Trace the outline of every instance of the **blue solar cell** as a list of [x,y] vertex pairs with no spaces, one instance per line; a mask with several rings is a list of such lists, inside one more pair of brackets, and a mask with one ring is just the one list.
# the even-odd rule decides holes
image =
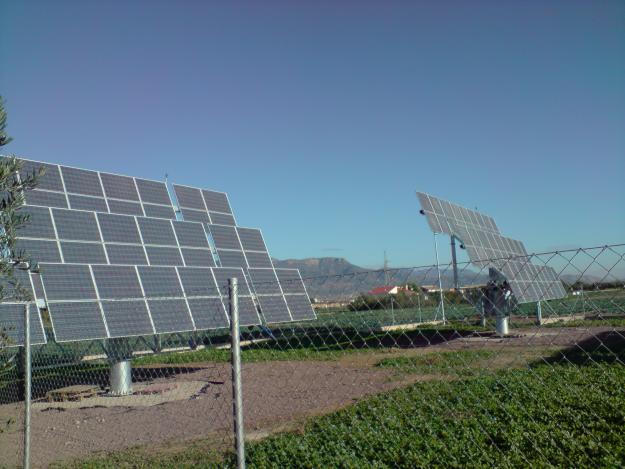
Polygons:
[[168,299],[164,300],[148,300],[149,309],[154,325],[157,334],[164,333],[190,331],[194,329],[189,309],[184,299]]
[[20,215],[26,216],[28,218],[22,226],[17,229],[17,233],[18,237],[52,239],[57,239],[49,209],[42,207],[20,207],[17,212]]
[[209,249],[189,248],[181,248],[182,255],[186,266],[207,267],[214,267],[215,265],[211,251]]
[[147,217],[170,219],[174,220],[176,217],[173,207],[164,205],[146,204],[144,202],[143,206],[146,218]]
[[68,196],[71,209],[83,210],[87,210],[99,212],[108,212],[108,208],[105,199],[96,197],[76,195],[70,194]]
[[55,224],[59,239],[79,241],[101,241],[98,227],[95,216],[95,213],[91,212],[62,209],[52,209]]
[[93,243],[75,242],[63,241],[60,243],[63,256],[64,263],[98,264],[106,264],[107,261],[103,246],[99,243]]
[[145,301],[129,300],[131,301],[102,301],[102,307],[109,331],[110,337],[122,337],[146,335],[151,335],[155,332],[152,325]]
[[106,197],[110,198],[134,201],[139,201],[138,193],[134,181],[132,177],[118,175],[106,173],[100,173],[100,177],[105,191]]
[[66,197],[64,193],[54,192],[34,189],[25,191],[24,198],[26,205],[65,208],[68,206]]
[[107,338],[107,334],[99,304],[96,302],[57,302],[53,303],[48,303],[48,310],[52,323],[56,342],[78,341],[85,340],[102,339]]
[[140,278],[146,297],[183,297],[183,292],[175,268],[171,267],[163,267],[141,266],[138,269]]
[[148,203],[164,205],[171,205],[171,201],[165,183],[136,178],[138,179],[135,179],[141,200],[144,203]]
[[187,301],[197,330],[215,329],[228,327],[229,324],[226,311],[221,299],[219,298],[189,298]]
[[61,179],[58,165],[28,160],[22,160],[22,167],[20,174],[23,178],[34,173],[38,173],[39,169],[42,168],[46,171],[38,180],[37,187],[43,190],[49,190],[61,192],[64,192],[63,184]]
[[177,200],[180,207],[189,208],[203,211],[207,211],[206,210],[200,189],[184,186],[174,184],[173,185]]
[[71,193],[103,197],[104,195],[98,173],[94,171],[61,166],[61,172],[65,186],[66,192]]
[[107,199],[108,206],[111,213],[130,215],[140,216],[144,215],[141,204],[135,202],[115,200],[111,199]]

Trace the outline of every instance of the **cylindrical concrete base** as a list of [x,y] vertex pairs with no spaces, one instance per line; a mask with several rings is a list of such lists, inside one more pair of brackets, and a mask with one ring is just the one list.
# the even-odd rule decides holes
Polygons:
[[536,306],[536,322],[538,325],[542,325],[542,311],[541,302],[539,301]]
[[509,331],[509,317],[499,316],[497,317],[496,318],[496,332],[498,336],[502,337],[508,335]]
[[132,369],[130,360],[124,360],[113,363],[110,370],[110,394],[119,396],[132,394]]

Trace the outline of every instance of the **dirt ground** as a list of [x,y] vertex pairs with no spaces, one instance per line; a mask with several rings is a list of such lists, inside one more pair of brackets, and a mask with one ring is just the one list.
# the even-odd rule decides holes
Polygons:
[[[39,401],[32,407],[32,462],[34,467],[43,467],[50,462],[88,456],[95,452],[115,450],[141,445],[158,446],[168,443],[201,438],[231,429],[232,395],[229,364],[207,364],[179,374],[164,373],[150,383],[168,390],[157,396],[145,395],[119,399],[120,405],[110,405],[112,398],[100,396],[69,405]],[[488,337],[454,337],[430,346],[413,348],[399,346],[375,352],[349,354],[336,361],[286,361],[247,363],[243,365],[245,423],[249,438],[258,438],[293,421],[300,421],[305,417],[327,413],[352,403],[366,396],[409,384],[419,380],[436,379],[436,376],[399,376],[391,369],[374,366],[380,359],[395,355],[410,355],[446,350],[489,348],[506,352],[492,361],[492,368],[523,366],[543,353],[574,345],[609,332],[609,328],[542,328],[538,330],[523,330],[522,335],[503,339]],[[0,433],[0,465],[12,466],[18,462],[22,433],[15,430]],[[0,423],[10,416],[21,415],[22,403],[0,406]]]

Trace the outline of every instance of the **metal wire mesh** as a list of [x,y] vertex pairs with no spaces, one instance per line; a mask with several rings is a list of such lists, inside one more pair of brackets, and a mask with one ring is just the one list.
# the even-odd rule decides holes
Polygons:
[[[554,268],[567,293],[563,298],[524,304],[492,296],[492,273],[471,264],[458,263],[459,289],[453,287],[453,265],[392,269],[303,279],[313,303],[316,319],[241,328],[243,402],[248,464],[256,467],[413,466],[439,465],[450,466],[619,466],[625,462],[622,434],[625,417],[625,244],[536,254],[524,259],[538,266]],[[37,465],[101,459],[148,467],[206,463],[234,465],[229,329],[55,344],[47,315],[43,316],[49,343],[33,347],[32,461]],[[0,378],[0,416],[16,419],[11,431],[0,433],[0,447],[8,465],[20,465],[21,402],[19,367]],[[113,396],[110,392],[113,365],[126,359],[132,364],[132,394]],[[15,361],[20,349],[4,348],[2,358]],[[282,279],[282,291],[298,291],[292,280]],[[505,318],[507,331],[499,326]]]

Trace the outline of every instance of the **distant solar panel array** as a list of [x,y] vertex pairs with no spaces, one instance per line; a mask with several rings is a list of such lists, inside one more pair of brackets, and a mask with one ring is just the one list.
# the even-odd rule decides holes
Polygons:
[[[23,172],[30,172],[44,165],[46,171],[37,188],[25,194],[26,205],[19,210],[30,215],[30,221],[19,233],[18,246],[40,263],[41,275],[32,274],[26,283],[32,290],[34,298],[46,301],[56,341],[62,342],[213,329],[227,326],[227,278],[239,277],[239,308],[242,326],[261,324],[258,309],[267,323],[314,319],[315,315],[298,271],[275,269],[259,229],[237,227],[226,193],[175,185],[177,207],[172,203],[167,185],[162,182],[24,160]],[[16,307],[1,305],[0,319],[15,318]],[[34,320],[44,334],[36,306]],[[11,328],[18,339],[20,333],[18,325]]]
[[481,268],[493,267],[506,277],[519,303],[561,298],[567,295],[553,268],[546,266],[538,266],[532,263],[522,242],[503,236],[492,218],[483,214],[421,192],[417,193],[422,209],[433,232],[454,236],[462,242],[466,249],[472,263]]

